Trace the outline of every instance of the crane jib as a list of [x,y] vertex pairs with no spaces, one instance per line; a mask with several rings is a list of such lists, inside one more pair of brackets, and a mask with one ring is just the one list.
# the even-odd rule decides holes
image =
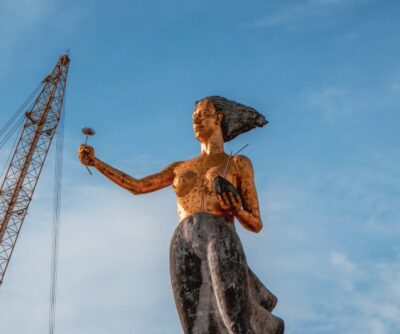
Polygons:
[[0,285],[2,282],[24,220],[53,138],[60,120],[64,98],[70,59],[67,55],[63,55],[59,59],[52,72],[43,81],[43,87],[30,108],[25,113],[25,118],[21,134],[8,166],[0,190]]

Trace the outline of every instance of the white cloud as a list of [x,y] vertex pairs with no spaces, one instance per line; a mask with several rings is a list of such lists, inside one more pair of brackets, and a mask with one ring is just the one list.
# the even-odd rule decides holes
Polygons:
[[270,27],[283,25],[296,19],[301,18],[307,15],[308,9],[308,5],[297,5],[299,6],[287,7],[281,11],[272,14],[265,17],[261,19],[255,20],[250,26],[257,27]]
[[48,49],[51,44],[51,39],[49,39],[49,32],[58,32],[57,41],[64,39],[63,33],[68,33],[72,31],[76,28],[78,22],[92,14],[93,10],[93,5],[91,1],[87,1],[76,4],[61,1],[43,0],[2,0],[0,4],[0,77],[8,73],[9,69],[17,66],[15,59],[20,59],[14,55],[21,50],[26,53],[26,44],[29,44],[34,39],[39,42],[46,41]]
[[390,88],[395,91],[400,91],[400,84],[398,83],[391,85],[391,87]]
[[350,114],[353,110],[353,104],[351,94],[349,90],[341,87],[325,87],[320,89],[319,89],[305,93],[302,97],[303,97],[305,103],[305,107],[312,111],[319,113],[323,116],[324,120],[331,123],[344,116]]
[[[58,284],[57,333],[101,333],[122,332],[177,333],[179,326],[169,282],[168,261],[169,240],[177,223],[176,210],[172,193],[162,192],[141,197],[136,197],[111,184],[104,185],[82,185],[64,186]],[[51,202],[46,204],[51,197],[50,193],[46,198],[35,198],[24,226],[3,285],[0,303],[0,322],[5,333],[42,333],[47,330],[50,259]],[[41,187],[49,188],[45,173]],[[86,178],[90,182],[97,183],[101,177],[96,174],[97,180]],[[168,308],[168,318],[163,312]]]
[[320,17],[332,14],[332,11],[336,11],[343,8],[349,7],[362,1],[354,0],[350,1],[340,0],[308,0],[306,1],[302,1],[296,5],[286,6],[279,10],[271,13],[264,17],[253,21],[249,26],[256,27],[275,27],[287,25],[295,25],[309,18],[316,17]]
[[12,60],[12,56],[17,45],[22,42],[21,36],[28,31],[33,26],[45,18],[49,16],[52,10],[54,2],[47,0],[20,0],[16,1],[6,0],[1,2],[0,13],[0,57],[2,60],[0,63],[0,74],[6,70],[9,65],[8,62]]
[[356,271],[356,267],[354,263],[353,263],[347,258],[346,254],[337,252],[331,252],[330,255],[330,260],[331,264],[348,273],[353,273]]
[[[275,313],[285,319],[288,333],[302,333],[305,327],[308,334],[324,334],[343,333],[347,334],[378,333],[400,333],[400,313],[398,300],[400,292],[400,273],[398,244],[400,209],[397,189],[399,184],[398,155],[394,152],[383,151],[359,155],[335,168],[332,173],[322,175],[315,168],[299,169],[296,175],[272,175],[266,195],[261,189],[260,199],[266,198],[267,203],[262,203],[265,230],[255,237],[243,235],[245,249],[250,250],[248,260],[254,270],[278,296],[279,302]],[[367,223],[369,218],[375,221]]]
[[372,319],[368,321],[368,323],[370,331],[371,334],[386,334],[387,332],[385,323],[378,319]]

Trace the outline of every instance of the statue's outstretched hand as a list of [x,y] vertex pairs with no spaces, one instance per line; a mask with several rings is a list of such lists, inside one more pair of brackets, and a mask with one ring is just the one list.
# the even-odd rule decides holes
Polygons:
[[95,161],[95,157],[94,148],[88,145],[83,145],[85,144],[79,146],[78,155],[79,159],[83,165],[88,166],[94,166]]

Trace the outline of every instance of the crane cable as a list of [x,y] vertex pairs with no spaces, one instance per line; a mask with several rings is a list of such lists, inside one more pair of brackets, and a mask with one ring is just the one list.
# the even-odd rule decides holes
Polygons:
[[59,235],[60,225],[61,194],[62,182],[63,153],[64,143],[64,131],[65,97],[64,98],[64,103],[56,135],[55,170],[53,209],[52,241],[52,246],[50,288],[49,326],[49,334],[55,334],[55,321],[57,294],[56,294],[57,286],[58,264]]
[[[25,117],[21,114],[24,110],[28,110],[32,107],[26,108],[26,107],[30,102],[37,94],[39,90],[43,87],[44,83],[42,81],[34,90],[31,94],[19,108],[11,117],[5,125],[1,128],[0,133],[0,150],[2,149],[17,131],[19,128],[21,133],[24,130],[21,126],[24,121]],[[11,159],[12,155],[15,150],[18,140],[18,136],[15,136],[15,139],[11,149],[5,165],[4,165],[0,175],[0,181],[2,180],[5,173],[7,167]],[[13,126],[13,124],[16,120],[16,122]]]
[[8,141],[16,131],[18,128],[19,130],[24,120],[24,118],[22,115],[18,120],[8,132],[4,137],[5,138],[0,139],[0,149],[2,149]]
[[[42,87],[43,86],[43,82],[41,82],[34,90],[31,94],[25,101],[18,109],[10,118],[7,122],[0,130],[0,150],[12,135],[20,126],[24,120],[24,116],[22,114],[23,111],[26,110],[26,107],[32,99]],[[17,123],[14,122],[16,121]]]

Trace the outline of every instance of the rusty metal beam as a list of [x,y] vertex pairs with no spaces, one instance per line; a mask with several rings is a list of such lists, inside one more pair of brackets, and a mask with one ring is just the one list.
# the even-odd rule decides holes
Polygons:
[[2,283],[11,257],[41,172],[61,115],[65,92],[68,70],[70,61],[68,55],[63,55],[59,59],[51,74],[45,77],[43,88],[35,100],[30,110],[25,113],[26,119],[17,145],[7,169],[0,191],[0,284]]

